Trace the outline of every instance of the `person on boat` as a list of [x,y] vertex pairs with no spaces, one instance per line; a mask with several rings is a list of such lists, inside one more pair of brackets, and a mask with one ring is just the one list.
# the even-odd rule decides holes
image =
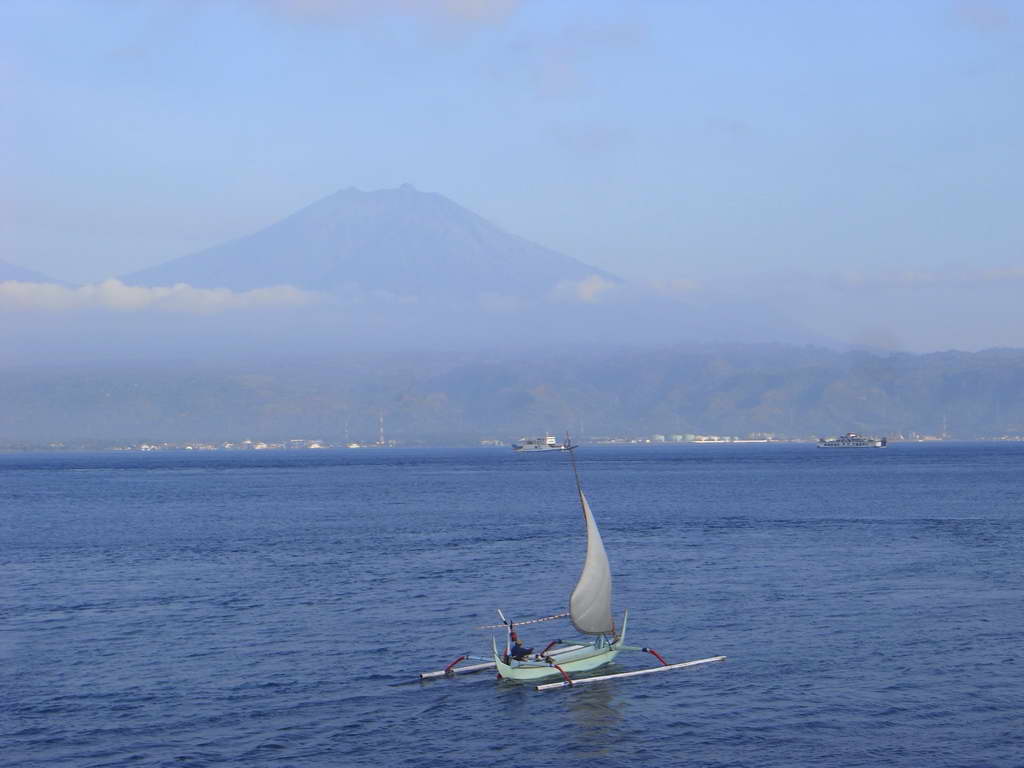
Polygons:
[[510,657],[513,659],[521,661],[525,659],[533,651],[533,647],[529,648],[523,647],[520,643],[516,632],[511,632],[511,640],[513,644],[509,653]]

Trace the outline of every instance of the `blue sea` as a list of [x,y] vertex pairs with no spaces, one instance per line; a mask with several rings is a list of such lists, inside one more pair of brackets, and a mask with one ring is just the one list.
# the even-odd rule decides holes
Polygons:
[[[628,642],[656,648],[670,663],[726,654],[726,662],[544,693],[485,673],[419,683],[418,672],[440,669],[463,652],[486,653],[499,609],[519,620],[563,612],[583,558],[584,536],[568,459],[563,453],[515,454],[508,449],[394,449],[284,452],[9,454],[0,457],[0,762],[11,767],[104,766],[836,766],[1024,766],[1024,443],[897,444],[881,449],[820,450],[806,444],[580,447],[579,472],[612,561],[616,611],[630,610]],[[522,628],[528,645],[572,637],[570,627],[556,622]],[[612,670],[621,671],[658,664],[651,655],[622,653]]]

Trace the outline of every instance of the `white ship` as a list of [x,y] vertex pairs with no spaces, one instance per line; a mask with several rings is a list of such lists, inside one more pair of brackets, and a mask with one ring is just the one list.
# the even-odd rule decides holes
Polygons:
[[866,437],[850,432],[843,436],[832,438],[820,438],[817,445],[824,448],[859,447],[885,447],[887,444],[887,438]]
[[569,447],[567,443],[558,443],[557,438],[551,435],[545,435],[544,437],[534,438],[521,438],[519,442],[513,444],[513,451],[554,451],[567,450]]

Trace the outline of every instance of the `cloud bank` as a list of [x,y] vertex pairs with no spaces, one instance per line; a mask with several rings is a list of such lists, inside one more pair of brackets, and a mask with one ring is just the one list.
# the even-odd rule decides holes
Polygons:
[[67,287],[55,284],[12,281],[0,282],[0,311],[26,311],[59,312],[88,309],[99,309],[125,312],[154,311],[203,315],[245,309],[300,306],[312,303],[318,298],[316,294],[285,285],[242,292],[237,292],[226,289],[199,289],[184,283],[168,286],[152,287],[128,286],[116,279],[109,279],[103,282],[75,287]]
[[291,15],[308,18],[342,18],[386,14],[397,14],[464,22],[486,22],[502,18],[511,13],[519,4],[519,0],[379,0],[369,3],[364,0],[273,0],[273,5]]

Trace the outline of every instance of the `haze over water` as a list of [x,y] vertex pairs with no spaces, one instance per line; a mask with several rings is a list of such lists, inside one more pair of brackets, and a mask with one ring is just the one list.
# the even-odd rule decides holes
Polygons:
[[[621,314],[658,301],[676,304],[671,317],[699,325],[685,340],[816,342],[918,352],[1024,345],[1021,308],[1021,147],[1024,14],[1018,4],[989,0],[887,3],[595,2],[275,0],[191,5],[165,0],[136,4],[10,0],[0,6],[3,92],[8,118],[0,128],[7,189],[0,240],[0,341],[6,325],[91,326],[85,339],[112,337],[100,357],[125,357],[119,335],[145,325],[150,348],[218,357],[204,342],[215,328],[259,324],[265,335],[303,298],[272,283],[255,296],[239,287],[262,269],[239,270],[211,296],[188,282],[172,296],[105,283],[245,237],[341,190],[379,191],[407,184],[447,197],[502,229],[628,281],[630,292],[585,288],[578,302]],[[221,316],[181,344],[175,327],[212,312]],[[492,311],[509,307],[500,285],[483,298]],[[5,343],[28,356],[34,338],[27,332]],[[477,315],[468,314],[450,341],[471,337]],[[430,264],[389,265],[406,277],[430,271]],[[55,332],[45,342],[70,354],[76,346]],[[45,289],[3,288],[7,280],[48,283]],[[648,338],[642,319],[629,327],[633,342]],[[278,256],[285,263],[299,252],[285,243]],[[710,329],[700,320],[723,306]]]
[[[580,448],[580,472],[612,561],[616,612],[630,608],[629,640],[656,648],[672,662],[725,653],[725,664],[545,694],[483,674],[425,684],[409,681],[467,651],[484,652],[497,607],[519,620],[562,611],[582,561],[583,539],[570,471],[562,454],[515,455],[509,449],[340,451],[266,454],[0,454],[0,657],[0,736],[6,761],[18,766],[322,765],[557,766],[578,764],[760,766],[1020,766],[1024,747],[1020,562],[1024,562],[1020,444],[894,444],[885,449],[824,451],[807,444]],[[569,630],[542,623],[523,633],[533,645]],[[616,669],[645,667],[653,658],[623,655]]]

